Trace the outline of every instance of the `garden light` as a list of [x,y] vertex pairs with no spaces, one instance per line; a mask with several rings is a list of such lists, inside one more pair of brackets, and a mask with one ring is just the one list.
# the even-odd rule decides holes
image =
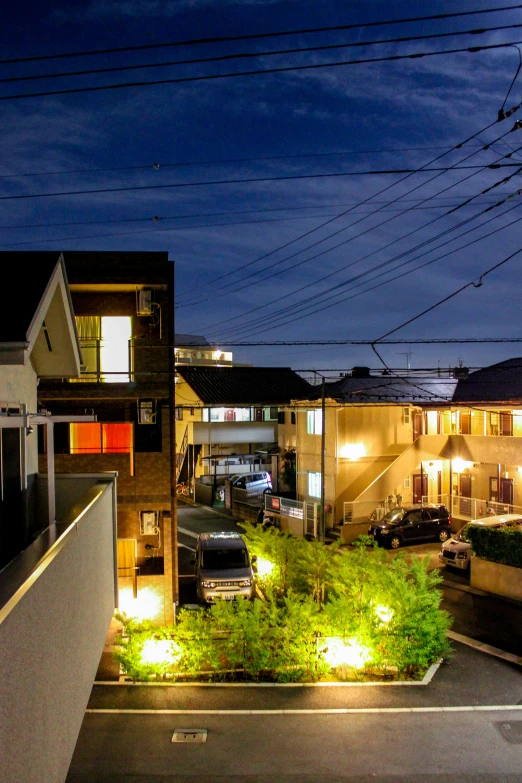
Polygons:
[[382,623],[386,624],[390,622],[393,616],[393,612],[387,607],[383,605],[379,605],[375,607],[375,613]]
[[161,640],[153,639],[147,639],[143,645],[140,658],[142,664],[158,665],[175,663],[181,657],[181,652],[179,646],[171,640],[165,639]]
[[128,616],[141,620],[154,618],[162,609],[161,602],[161,598],[149,588],[140,588],[137,598],[133,598],[132,588],[124,588],[120,591],[119,598],[119,608],[121,612]]
[[325,640],[328,646],[324,653],[324,660],[332,667],[347,665],[356,668],[362,668],[372,657],[371,652],[368,648],[360,644],[354,639],[350,639],[346,642],[338,637],[327,637]]
[[275,566],[273,562],[266,559],[262,557],[258,557],[256,562],[258,576],[262,578],[269,576],[273,573]]

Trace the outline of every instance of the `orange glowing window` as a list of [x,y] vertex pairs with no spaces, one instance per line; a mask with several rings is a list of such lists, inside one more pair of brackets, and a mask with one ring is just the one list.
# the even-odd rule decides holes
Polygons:
[[133,423],[70,423],[70,454],[111,453],[133,453]]

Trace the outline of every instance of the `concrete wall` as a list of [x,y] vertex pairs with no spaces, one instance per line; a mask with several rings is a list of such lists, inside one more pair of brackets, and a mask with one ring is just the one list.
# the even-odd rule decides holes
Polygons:
[[114,608],[113,484],[105,483],[98,485],[85,496],[85,513],[69,526],[64,534],[48,552],[31,576],[0,611],[0,699],[5,715],[0,724],[0,746],[2,750],[0,783],[61,783],[65,780]]
[[471,559],[470,583],[471,587],[489,592],[498,595],[522,601],[522,568],[517,568],[485,560],[476,556]]

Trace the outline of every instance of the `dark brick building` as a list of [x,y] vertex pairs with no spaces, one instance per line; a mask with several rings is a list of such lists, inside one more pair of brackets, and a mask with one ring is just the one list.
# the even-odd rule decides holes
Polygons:
[[53,414],[92,412],[98,417],[94,425],[55,425],[56,471],[67,473],[91,473],[106,470],[118,471],[118,534],[120,593],[130,592],[134,565],[139,568],[138,598],[154,597],[153,617],[159,622],[172,622],[172,602],[177,598],[177,560],[170,418],[173,396],[173,265],[165,252],[63,252],[83,356],[81,380],[42,381],[38,390],[39,406],[52,410]]

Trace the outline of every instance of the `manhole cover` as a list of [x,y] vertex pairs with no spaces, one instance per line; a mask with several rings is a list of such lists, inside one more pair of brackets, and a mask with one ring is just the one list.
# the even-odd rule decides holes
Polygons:
[[206,742],[207,738],[207,729],[175,729],[171,741],[174,743],[199,743]]
[[502,737],[510,744],[522,744],[522,721],[511,721],[507,722],[498,722],[494,723],[495,727]]

